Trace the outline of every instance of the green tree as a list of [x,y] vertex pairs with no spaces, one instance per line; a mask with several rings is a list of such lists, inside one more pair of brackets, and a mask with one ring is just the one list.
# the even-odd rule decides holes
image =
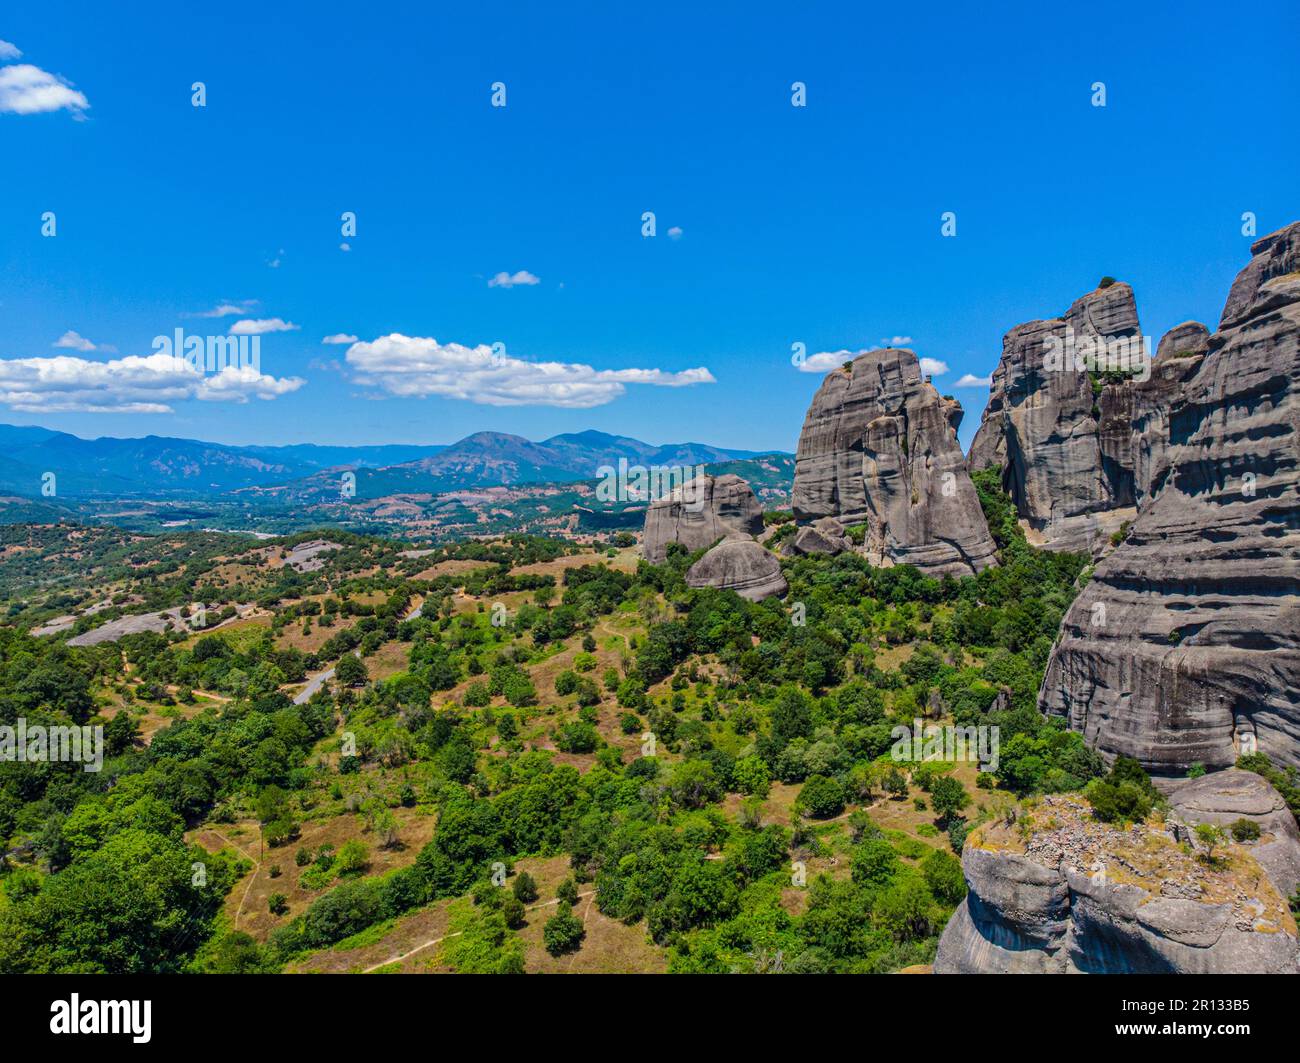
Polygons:
[[585,935],[585,929],[581,920],[574,916],[571,911],[566,909],[560,911],[545,923],[543,929],[543,941],[547,952],[556,957],[578,949]]

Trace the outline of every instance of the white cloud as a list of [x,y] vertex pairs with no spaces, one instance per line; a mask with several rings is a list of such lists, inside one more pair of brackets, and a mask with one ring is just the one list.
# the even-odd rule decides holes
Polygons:
[[259,304],[257,299],[246,299],[235,302],[222,302],[208,311],[183,314],[180,316],[191,318],[217,318],[248,313],[253,307]]
[[246,335],[251,336],[277,332],[296,331],[301,327],[276,317],[267,319],[246,319],[235,322],[229,329],[229,334],[235,336]]
[[899,335],[891,337],[882,338],[880,342],[883,347],[906,347],[912,344],[913,340],[912,336]]
[[[845,349],[835,351],[819,352],[807,357],[802,365],[798,367],[802,372],[813,373],[825,373],[840,367],[866,351],[853,352]],[[923,374],[934,376],[943,375],[949,371],[948,364],[936,359],[925,357],[920,359],[920,367]],[[898,339],[911,339],[908,337],[894,337]]]
[[515,286],[532,286],[540,283],[540,278],[526,270],[520,270],[513,274],[503,271],[499,272],[488,281],[488,287],[511,288]]
[[351,250],[350,244],[346,241],[340,243],[339,248],[341,251],[348,252]]
[[261,373],[251,366],[228,366],[219,373],[206,375],[193,366],[162,352],[146,356],[133,356],[105,361],[95,361],[67,355],[39,358],[0,359],[0,404],[16,411],[44,414],[66,412],[171,413],[171,403],[191,399],[245,403],[250,398],[271,399],[298,389],[306,382],[296,377],[278,379]]
[[66,109],[77,115],[90,106],[86,97],[61,78],[29,64],[0,67],[0,113],[31,114],[50,112]]
[[676,387],[717,382],[708,369],[701,367],[674,373],[656,369],[599,370],[581,363],[531,362],[496,353],[484,343],[471,348],[457,343],[440,344],[436,339],[392,334],[352,345],[345,357],[358,383],[401,397],[441,396],[496,406],[540,405],[573,408],[589,408],[605,404],[623,395],[628,384]]
[[344,333],[337,333],[325,337],[322,341],[323,344],[334,345],[352,344],[358,341],[358,336]]
[[12,60],[20,58],[23,53],[14,44],[0,39],[0,61]]
[[84,352],[89,352],[97,349],[96,344],[80,335],[76,331],[68,330],[52,345],[56,348],[77,350]]
[[673,226],[666,231],[670,239],[675,240],[680,239],[683,234],[682,228],[678,226]]
[[807,357],[803,363],[798,367],[800,371],[810,373],[825,373],[840,367],[846,362],[853,360],[859,352],[852,352],[846,349],[831,352],[819,352]]
[[958,387],[990,387],[992,382],[991,376],[980,377],[969,373],[966,373],[957,380],[953,386]]

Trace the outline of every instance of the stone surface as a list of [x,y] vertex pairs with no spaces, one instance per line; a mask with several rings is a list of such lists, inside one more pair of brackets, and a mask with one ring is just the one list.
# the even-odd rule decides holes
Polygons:
[[990,823],[971,833],[963,850],[962,865],[969,892],[943,931],[934,964],[934,973],[1298,973],[1296,927],[1285,901],[1259,863],[1245,850],[1232,845],[1231,862],[1221,869],[1207,867],[1179,843],[1173,830],[1141,823],[1128,829],[1095,822],[1085,801],[1071,794],[1045,798],[1015,824]]
[[1050,549],[1099,552],[1122,522],[1134,516],[1132,383],[1126,381],[1104,385],[1097,394],[1087,368],[1078,368],[1073,358],[1065,358],[1058,367],[1047,359],[1054,341],[1065,347],[1072,336],[1074,351],[1081,353],[1097,339],[1142,342],[1132,288],[1116,282],[1077,299],[1063,317],[1029,322],[1012,328],[1004,337],[1002,357],[992,377],[990,398],[967,459],[971,471],[997,466],[1033,542]]
[[1122,545],[1101,562],[1065,617],[1039,695],[1040,709],[1062,717],[1108,760],[1121,753],[1137,758],[1153,775],[1182,775],[1196,761],[1211,769],[1232,765],[1241,749],[1254,746],[1278,763],[1300,767],[1300,280],[1300,222],[1255,243],[1253,259],[1234,282],[1218,332],[1194,342],[1189,359],[1174,357],[1195,328],[1168,342],[1160,360],[1172,375],[1164,428],[1144,420],[1144,504]]
[[994,562],[995,550],[955,434],[962,414],[957,402],[945,399],[923,378],[916,355],[906,348],[863,352],[852,361],[850,369],[837,368],[826,376],[806,415],[797,450],[793,500],[794,514],[802,526],[830,516],[845,525],[865,522],[868,528],[864,550],[874,565],[913,564],[928,574],[973,574]]
[[663,564],[669,542],[678,542],[691,552],[705,548],[734,532],[755,536],[763,531],[762,508],[748,483],[739,476],[729,474],[717,477],[704,475],[676,488],[667,497],[654,501],[647,510],[643,541],[643,554],[651,564]]
[[736,536],[717,544],[688,569],[685,578],[688,586],[729,589],[752,601],[758,601],[772,596],[782,596],[788,591],[788,585],[776,557],[751,538]]
[[1149,379],[1134,385],[1132,401],[1134,486],[1135,501],[1139,508],[1162,489],[1169,475],[1168,457],[1170,436],[1169,413],[1184,390],[1187,382],[1199,368],[1208,350],[1209,331],[1200,322],[1186,322],[1171,329],[1160,341]]

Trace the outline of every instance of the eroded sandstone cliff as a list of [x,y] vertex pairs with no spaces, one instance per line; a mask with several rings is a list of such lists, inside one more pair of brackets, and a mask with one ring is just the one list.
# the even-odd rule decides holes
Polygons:
[[1300,766],[1300,411],[1300,222],[1255,242],[1252,259],[1233,285],[1217,332],[1208,336],[1191,324],[1166,336],[1152,380],[1138,392],[1136,421],[1141,510],[1122,545],[1102,561],[1066,616],[1040,692],[1040,708],[1063,717],[1105,756],[1132,755],[1155,775],[1180,775],[1195,761],[1212,768],[1231,765],[1241,751],[1257,749],[1281,764]]
[[[916,354],[903,348],[867,351],[826,376],[806,415],[797,450],[793,503],[796,518],[803,526],[831,517],[844,525],[866,523],[865,553],[876,565],[911,564],[932,575],[970,575],[994,563],[995,549],[957,441],[956,427],[962,417],[959,404],[943,397],[923,378]],[[823,523],[815,537],[804,532],[804,544],[822,550],[835,539],[822,533]]]
[[967,460],[971,471],[997,467],[1033,542],[1050,549],[1096,552],[1134,511],[1133,402],[1132,383],[1117,373],[1091,373],[1086,364],[1105,365],[1112,356],[1130,368],[1142,342],[1132,289],[1125,283],[1111,283],[1076,300],[1063,317],[1029,322],[1012,328],[1004,337],[1002,356],[992,378],[990,398]]

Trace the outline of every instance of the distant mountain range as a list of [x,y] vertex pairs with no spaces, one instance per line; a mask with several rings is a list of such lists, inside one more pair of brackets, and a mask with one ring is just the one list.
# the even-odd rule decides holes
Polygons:
[[369,496],[409,492],[441,492],[492,486],[594,479],[602,465],[617,465],[619,459],[642,465],[700,465],[752,458],[758,453],[694,443],[654,445],[635,439],[593,431],[558,435],[539,442],[504,433],[478,432],[450,445],[325,446],[310,444],[283,446],[233,446],[169,437],[87,439],[43,428],[0,425],[0,490],[25,497],[41,497],[45,474],[53,473],[58,498],[209,498],[235,492],[286,500],[338,493],[341,472],[350,470],[356,474],[358,492]]

